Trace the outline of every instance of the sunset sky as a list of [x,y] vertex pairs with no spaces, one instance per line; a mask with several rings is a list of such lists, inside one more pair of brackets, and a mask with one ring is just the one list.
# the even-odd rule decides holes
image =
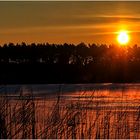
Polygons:
[[140,2],[128,2],[130,1],[120,2],[121,1],[116,2],[112,1],[108,2],[99,2],[91,1],[93,2],[88,1],[88,2],[83,1],[76,2],[72,1],[66,2],[51,2],[0,2],[0,44],[9,43],[9,42],[18,43],[22,42],[31,43],[31,42],[40,43],[46,42],[53,43],[74,43],[76,44],[81,42],[90,43],[100,43],[98,44],[104,43],[108,44],[117,43],[116,39],[117,33],[121,30],[127,30],[130,36],[130,40],[129,44],[131,45],[136,44],[140,44]]

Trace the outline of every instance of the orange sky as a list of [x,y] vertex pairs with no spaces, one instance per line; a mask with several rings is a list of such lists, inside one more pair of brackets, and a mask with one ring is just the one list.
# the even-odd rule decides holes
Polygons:
[[98,44],[104,43],[109,44],[116,43],[116,38],[117,34],[115,33],[121,30],[128,30],[130,35],[130,40],[129,44],[131,45],[136,44],[140,44],[140,38],[139,40],[140,32],[140,2],[128,2],[130,1],[120,2],[121,1],[116,2],[112,1],[108,2],[82,1],[76,2],[72,1],[66,2],[50,2],[52,1],[44,2],[20,2],[0,2],[0,44],[11,42],[16,43],[25,42],[29,43],[33,42],[40,43],[46,42],[53,43],[78,43],[82,42],[89,43],[100,43]]

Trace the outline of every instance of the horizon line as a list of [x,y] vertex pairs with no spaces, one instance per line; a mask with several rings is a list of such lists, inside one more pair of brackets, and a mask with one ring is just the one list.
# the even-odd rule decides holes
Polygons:
[[71,45],[78,45],[84,43],[82,44],[89,45],[93,45],[94,44],[99,46],[102,45],[111,46],[109,45],[122,46],[129,46],[127,47],[132,46],[139,46],[140,48],[140,44],[135,43],[135,44],[132,45],[132,44],[121,45],[116,43],[109,43],[111,44],[107,43],[96,43],[92,42],[94,43],[90,43],[82,42],[82,41],[78,43],[70,43],[66,42],[62,43],[57,43],[43,42],[32,42],[30,43],[22,41],[23,42],[19,42],[13,43],[15,42],[9,42],[1,44],[0,45],[1,46],[12,44],[15,45],[19,45],[26,44],[27,45],[36,44],[36,45],[40,44],[44,45],[43,44],[47,45],[46,44],[52,45],[53,44],[58,45],[62,45],[66,44]]

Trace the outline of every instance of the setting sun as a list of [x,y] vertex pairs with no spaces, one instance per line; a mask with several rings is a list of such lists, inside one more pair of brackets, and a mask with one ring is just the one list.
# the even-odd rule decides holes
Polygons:
[[128,43],[129,41],[129,36],[127,32],[128,31],[120,31],[117,38],[118,42],[122,45],[124,45]]

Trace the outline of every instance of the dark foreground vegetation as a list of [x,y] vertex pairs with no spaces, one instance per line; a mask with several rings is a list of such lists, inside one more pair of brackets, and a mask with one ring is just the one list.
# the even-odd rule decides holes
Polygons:
[[69,44],[47,44],[49,43],[43,44],[28,44],[28,45],[24,43],[20,44],[14,44],[10,43],[4,45],[0,47],[0,83],[4,84],[5,83],[78,83],[101,82],[140,82],[140,49],[137,45],[130,47],[126,46],[120,47],[113,45],[101,45],[91,44],[87,45],[83,43],[77,45]]
[[[0,139],[140,139],[140,108],[139,103],[131,97],[127,99],[126,96],[124,96],[109,98],[111,96],[104,96],[101,91],[90,90],[92,91],[88,92],[84,91],[77,96],[77,100],[66,100],[58,94],[58,96],[50,107],[52,100],[47,100],[44,96],[39,98],[34,95],[31,88],[25,91],[21,88],[17,89],[15,93],[15,97],[9,96],[5,88],[3,88],[3,96],[1,88],[0,101]],[[123,95],[124,91],[122,89],[121,94]],[[62,91],[60,89],[59,93]]]

